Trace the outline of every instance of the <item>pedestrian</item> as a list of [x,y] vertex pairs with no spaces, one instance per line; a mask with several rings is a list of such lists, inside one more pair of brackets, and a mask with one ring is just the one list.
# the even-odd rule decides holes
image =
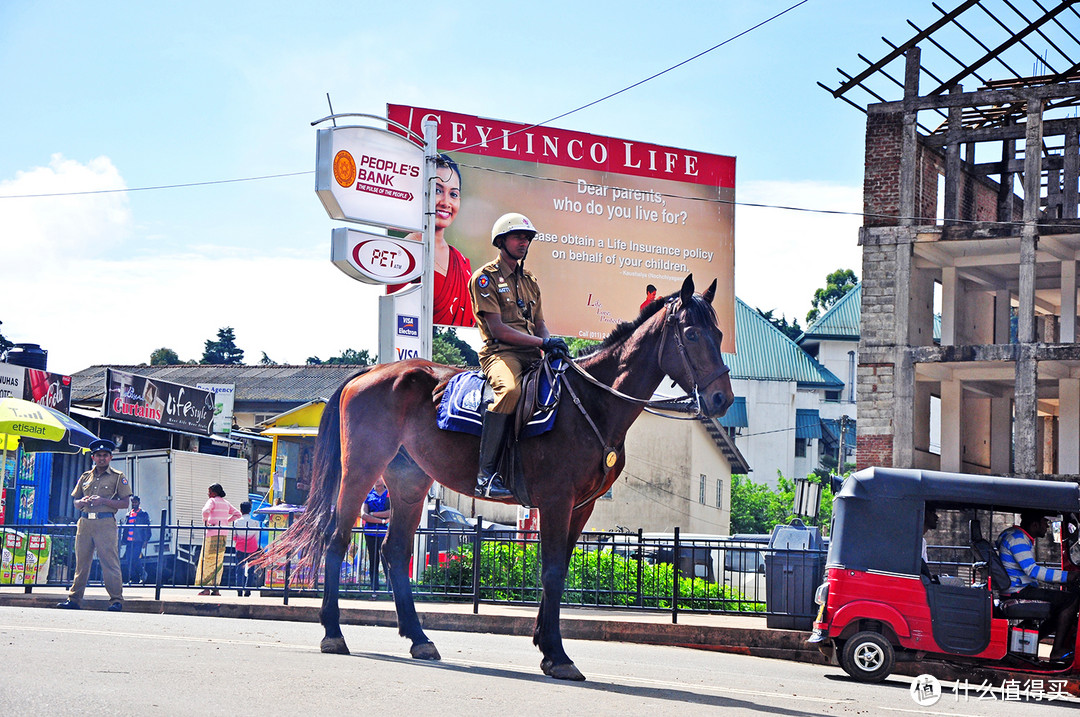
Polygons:
[[472,304],[483,345],[479,352],[481,367],[494,392],[495,399],[483,412],[478,474],[474,495],[494,500],[509,498],[512,494],[497,471],[500,453],[519,398],[521,378],[526,369],[541,359],[541,351],[565,358],[570,354],[563,338],[550,336],[544,320],[539,284],[523,264],[530,245],[537,232],[528,218],[519,213],[509,213],[496,220],[491,231],[491,242],[499,251],[499,257],[481,267],[470,279]]
[[101,566],[103,579],[110,601],[107,611],[123,610],[122,581],[117,534],[116,512],[128,508],[131,488],[125,475],[109,466],[116,445],[108,439],[98,439],[89,445],[93,468],[82,474],[71,493],[75,508],[80,511],[75,538],[76,572],[67,599],[56,606],[65,609],[80,609],[95,550]]
[[385,565],[385,559],[382,555],[381,546],[385,536],[391,513],[387,487],[382,477],[379,476],[362,506],[361,515],[364,525],[364,534],[367,551],[371,587],[372,591],[379,591],[379,567],[382,563],[384,574],[388,576],[388,571]]
[[657,289],[653,284],[647,284],[646,291],[646,297],[640,306],[639,311],[644,311],[645,308],[656,299]]
[[233,583],[237,588],[238,596],[251,596],[251,587],[257,587],[257,568],[249,564],[251,556],[258,551],[261,523],[250,516],[251,508],[251,501],[242,501],[240,505],[241,517],[233,523],[233,536],[235,552],[234,578]]
[[132,495],[130,499],[131,503],[131,508],[126,518],[127,529],[123,530],[125,550],[122,559],[123,578],[126,583],[144,583],[142,556],[143,549],[150,538],[150,522],[148,513],[140,508],[141,502],[140,497]]
[[206,530],[201,558],[196,573],[196,585],[207,586],[198,595],[221,595],[217,589],[222,575],[227,538],[226,531],[219,528],[241,517],[241,512],[225,498],[226,492],[220,484],[216,483],[208,487],[208,499],[203,508],[202,513]]

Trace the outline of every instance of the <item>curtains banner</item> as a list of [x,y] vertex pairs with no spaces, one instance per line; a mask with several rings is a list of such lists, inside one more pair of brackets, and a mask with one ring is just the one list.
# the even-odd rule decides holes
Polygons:
[[715,307],[724,337],[723,351],[734,352],[734,240],[735,158],[554,128],[489,119],[447,111],[390,104],[386,116],[421,134],[425,119],[438,122],[437,149],[456,162],[460,170],[460,201],[443,232],[447,243],[462,253],[472,272],[498,255],[489,238],[495,219],[508,212],[523,212],[539,230],[524,264],[541,282],[545,321],[552,334],[591,339],[605,338],[618,323],[635,319],[647,295],[647,286],[655,286],[657,298],[677,291],[688,273],[693,273],[698,292],[718,279]]
[[216,406],[214,392],[111,369],[106,369],[106,387],[104,413],[106,417],[206,435],[210,435]]

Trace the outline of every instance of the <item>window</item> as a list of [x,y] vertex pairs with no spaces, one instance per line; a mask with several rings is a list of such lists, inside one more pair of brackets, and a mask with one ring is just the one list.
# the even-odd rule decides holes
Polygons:
[[825,402],[834,402],[838,403],[841,399],[841,391],[830,391],[826,390],[825,393]]
[[702,474],[700,476],[699,499],[699,504],[706,505],[706,475]]
[[723,482],[721,479],[717,479],[716,486],[716,505],[717,509],[722,508],[723,496]]
[[795,438],[795,457],[806,457],[807,453],[807,449],[808,439],[802,438]]

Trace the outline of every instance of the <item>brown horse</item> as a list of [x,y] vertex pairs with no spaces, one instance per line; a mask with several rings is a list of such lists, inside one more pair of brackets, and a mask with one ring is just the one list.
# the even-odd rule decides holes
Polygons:
[[[692,276],[688,276],[679,292],[647,306],[634,322],[619,325],[595,352],[576,360],[587,373],[567,371],[564,379],[586,410],[564,402],[551,432],[523,441],[520,447],[527,494],[540,513],[542,595],[532,641],[542,652],[541,670],[558,679],[584,680],[563,648],[559,622],[560,603],[572,551],[597,499],[614,483],[624,466],[623,443],[627,431],[666,374],[696,400],[699,413],[721,417],[734,400],[721,352],[721,334],[712,306],[716,282],[701,296],[695,296]],[[384,547],[401,635],[412,641],[411,655],[421,659],[440,659],[439,653],[422,629],[414,606],[408,572],[415,534],[432,480],[471,496],[476,480],[479,447],[477,437],[437,429],[432,392],[460,370],[419,359],[373,366],[346,382],[328,403],[319,426],[312,486],[304,515],[267,550],[263,565],[289,558],[317,568],[325,554],[325,591],[319,620],[325,627],[322,652],[349,654],[340,627],[338,598],[340,567],[359,511],[376,478],[382,474],[392,497],[392,512]]]

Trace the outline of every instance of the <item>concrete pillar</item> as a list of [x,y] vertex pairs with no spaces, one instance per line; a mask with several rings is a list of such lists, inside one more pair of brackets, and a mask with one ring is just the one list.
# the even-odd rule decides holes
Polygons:
[[1061,277],[1061,305],[1060,328],[1060,342],[1065,343],[1076,343],[1077,297],[1077,264],[1075,260],[1067,260],[1062,262]]
[[1011,460],[1012,442],[1012,403],[1010,398],[992,398],[990,419],[991,423],[990,432],[990,460],[991,474],[1002,475],[1012,472]]
[[1007,290],[997,290],[995,294],[994,344],[1008,344],[1010,339],[1011,307],[1011,292]]
[[955,267],[942,267],[942,312],[940,346],[956,345],[957,308],[958,304],[958,282],[957,271]]
[[1064,474],[1080,474],[1080,379],[1067,378],[1059,380],[1058,471]]
[[961,426],[962,410],[962,386],[959,380],[941,381],[941,470],[952,472],[961,472],[962,450]]
[[1034,476],[1038,471],[1038,465],[1041,454],[1038,445],[1037,435],[1039,431],[1037,420],[1037,362],[1032,356],[1033,351],[1031,345],[1020,345],[1020,357],[1016,362],[1015,407],[1015,428],[1014,469],[1017,474]]

